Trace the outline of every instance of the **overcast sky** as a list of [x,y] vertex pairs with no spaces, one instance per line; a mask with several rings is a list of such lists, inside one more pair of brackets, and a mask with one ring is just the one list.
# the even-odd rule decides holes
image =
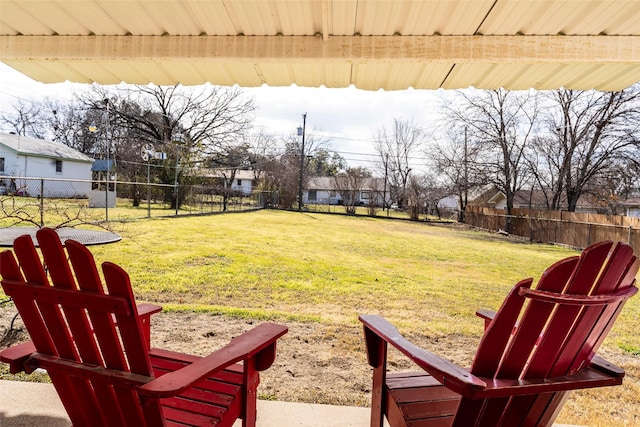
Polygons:
[[[297,127],[302,125],[302,113],[307,113],[306,129],[308,134],[324,136],[330,140],[331,148],[348,160],[350,165],[359,164],[365,166],[375,159],[372,139],[383,126],[390,128],[394,118],[413,121],[422,126],[431,127],[446,91],[407,90],[401,91],[363,91],[352,87],[343,89],[288,87],[270,87],[264,86],[257,88],[243,88],[246,94],[253,96],[258,107],[255,117],[257,126],[263,128],[265,132],[277,136],[285,136],[296,132]],[[81,85],[67,83],[55,84],[42,84],[23,75],[4,64],[0,63],[0,109],[5,109],[19,98],[28,99],[40,99],[46,96],[56,97],[65,96]]]

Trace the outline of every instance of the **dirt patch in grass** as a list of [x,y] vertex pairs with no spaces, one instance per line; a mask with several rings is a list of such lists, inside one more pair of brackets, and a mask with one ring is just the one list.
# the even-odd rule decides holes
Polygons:
[[[273,366],[262,374],[259,395],[261,399],[360,406],[369,406],[371,390],[371,372],[366,360],[360,323],[352,325],[288,322],[289,332],[278,343],[277,358]],[[607,350],[598,353],[627,370],[626,386],[575,393],[566,405],[558,421],[593,426],[640,425],[640,410],[637,406],[638,378],[640,357]],[[207,314],[185,313],[162,313],[153,317],[152,330],[152,346],[200,355],[208,354],[260,322]],[[424,348],[463,366],[469,366],[478,340],[465,336],[430,337],[416,334],[406,336]],[[17,318],[12,331],[7,330],[16,311],[12,304],[0,305],[0,339],[0,349],[27,339],[22,322]],[[398,371],[416,369],[412,364],[396,353],[390,353],[389,370]],[[6,364],[0,367],[0,377],[7,379]]]
[[[369,406],[371,384],[370,371],[366,358],[360,325],[329,325],[317,323],[288,322],[289,332],[278,343],[277,358],[273,366],[262,374],[260,392],[261,398],[278,400],[361,406]],[[156,347],[186,351],[202,355],[207,354],[258,323],[254,321],[201,314],[165,313],[153,319],[152,344]],[[455,349],[449,352],[458,362],[470,359],[471,353],[460,350],[472,347],[474,343],[464,337],[453,337],[446,342],[436,342],[431,345],[435,352]],[[407,361],[395,357],[390,361],[393,367],[409,369],[411,365]],[[415,337],[419,342],[421,337]]]
[[[369,406],[371,386],[371,372],[367,362],[360,324],[347,325],[294,322],[286,321],[289,331],[278,343],[277,358],[272,367],[261,374],[260,398],[276,400],[362,406]],[[152,346],[169,350],[174,350],[199,355],[206,355],[227,343],[234,337],[252,328],[261,322],[215,315],[190,313],[161,313],[152,317]],[[478,343],[466,337],[449,337],[445,340],[430,340],[421,336],[411,336],[417,343],[428,344],[432,351],[447,355],[457,363],[468,365],[472,354],[470,350]],[[29,339],[19,318],[14,323],[12,332],[7,330],[16,312],[12,304],[0,307],[0,339],[0,349]],[[411,369],[411,364],[397,355],[390,355],[390,368],[396,370]]]

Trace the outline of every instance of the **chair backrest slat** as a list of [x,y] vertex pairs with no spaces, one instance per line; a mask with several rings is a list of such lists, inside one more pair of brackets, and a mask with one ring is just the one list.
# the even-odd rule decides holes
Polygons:
[[[147,344],[142,334],[142,329],[135,305],[133,306],[134,316],[115,315],[123,346],[131,372],[149,376],[153,376]],[[122,410],[125,414],[129,426],[134,427],[147,425],[152,426],[159,426],[164,424],[160,402],[156,400],[145,402],[144,408],[138,395],[132,390],[123,390],[117,394]],[[128,274],[121,268],[115,264],[106,261],[102,266],[106,284],[109,294],[125,297],[134,302],[134,298]]]
[[[107,313],[88,310],[88,314],[96,335],[106,367],[121,370],[127,370],[128,366],[123,353],[122,348],[112,316]],[[75,270],[79,288],[82,290],[103,295],[104,291],[102,285],[92,254],[82,245],[74,241],[69,241],[66,245],[70,261]]]
[[[574,372],[582,367],[586,361],[591,361],[597,350],[605,339],[608,333],[613,326],[618,316],[624,305],[625,301],[623,300],[616,305],[612,305],[604,308],[596,324],[585,341],[586,345],[582,348],[578,350],[576,357],[570,368],[570,372]],[[618,290],[627,288],[635,283],[635,279],[640,267],[640,260],[632,255],[628,260],[628,267],[617,288]]]
[[[77,358],[76,350],[72,343],[71,337],[63,319],[61,311],[57,305],[45,303],[36,302],[37,309],[29,311],[23,317],[29,317],[33,316],[38,319],[41,316],[43,326],[46,325],[45,329],[35,329],[40,333],[50,335],[53,345],[54,343],[56,355],[74,360]],[[43,286],[50,286],[49,282],[41,262],[31,238],[27,236],[21,236],[16,239],[14,243],[14,249],[25,278],[30,283]],[[38,352],[47,350],[38,348]]]
[[[508,350],[503,357],[504,360],[495,376],[499,378],[516,378],[521,375],[525,367],[554,308],[554,304],[534,300],[529,302],[523,314],[519,325],[511,342]],[[542,276],[537,286],[538,290],[550,292],[562,292],[578,262],[579,257],[572,257],[560,261],[551,266]]]
[[[579,306],[557,305],[556,310],[551,317],[546,329],[541,337],[536,351],[523,378],[543,378],[549,376],[555,364],[560,360],[573,359],[574,355],[562,354],[563,345],[569,337],[575,322],[582,308]],[[613,242],[601,242],[584,250],[581,256],[575,271],[563,293],[570,294],[587,295],[593,289]]]
[[520,282],[514,287],[506,298],[498,311],[494,320],[487,329],[481,340],[476,356],[472,365],[471,372],[477,376],[493,376],[497,369],[499,368],[502,356],[509,342],[509,338],[513,332],[513,329],[517,323],[525,299],[518,295],[518,290],[523,287],[529,288],[532,283],[532,279],[528,279]]
[[[13,298],[15,306],[22,315],[23,321],[29,331],[39,331],[31,337],[36,349],[47,354],[57,354],[53,340],[47,329],[44,320],[40,314],[34,301],[21,298]],[[9,292],[6,287],[8,282],[24,283],[24,277],[13,254],[9,249],[0,253],[0,274],[3,278],[3,287],[8,296]]]

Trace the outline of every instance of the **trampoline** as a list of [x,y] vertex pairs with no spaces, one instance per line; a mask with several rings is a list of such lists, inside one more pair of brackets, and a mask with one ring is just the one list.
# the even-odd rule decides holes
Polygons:
[[[96,245],[117,242],[123,238],[119,235],[108,231],[94,230],[87,230],[64,227],[55,230],[63,243],[68,239],[75,240],[85,245]],[[12,247],[15,239],[20,236],[25,234],[30,235],[36,246],[38,245],[36,238],[36,233],[39,228],[35,227],[10,227],[10,228],[0,228],[0,247]]]

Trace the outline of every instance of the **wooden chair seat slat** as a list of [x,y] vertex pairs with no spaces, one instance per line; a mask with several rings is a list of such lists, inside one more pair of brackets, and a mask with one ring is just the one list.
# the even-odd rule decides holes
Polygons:
[[185,393],[179,397],[169,398],[162,399],[161,403],[164,408],[171,408],[188,412],[192,412],[210,417],[222,417],[236,399],[218,399],[219,396],[214,393],[203,393],[198,394],[197,399],[193,398],[194,393]]
[[[212,405],[217,406],[231,407],[233,401],[239,399],[242,390],[243,382],[242,365],[236,364],[227,369],[217,372],[213,375],[199,382],[192,388],[179,396],[196,401],[208,402]],[[163,352],[163,357],[154,357],[152,349],[152,355],[151,359],[155,378],[179,369],[186,364],[180,362],[181,353],[170,353],[175,359],[169,360],[166,358],[169,352]],[[195,358],[186,354],[188,359],[192,360]]]
[[386,383],[388,388],[394,391],[395,400],[402,403],[416,402],[424,400],[429,400],[460,399],[460,395],[446,388],[430,375],[423,371],[388,374]]
[[[439,425],[459,427],[474,426],[551,426],[572,390],[621,384],[625,372],[594,355],[618,316],[626,300],[636,294],[635,279],[640,263],[629,246],[623,243],[600,242],[584,250],[581,255],[556,262],[543,274],[535,289],[529,290],[533,280],[527,279],[516,284],[496,313],[485,310],[478,313],[485,321],[485,332],[480,342],[471,368],[466,375],[457,367],[419,348],[402,337],[395,327],[379,316],[361,315],[370,364],[373,368],[372,426],[381,427],[385,416],[391,426]],[[424,370],[422,375],[414,373],[386,374],[387,347],[390,343]]]
[[38,231],[37,236],[42,256],[41,260],[30,237],[22,236],[15,241],[14,252],[5,251],[0,254],[0,272],[3,288],[14,300],[33,341],[0,351],[0,361],[9,364],[12,372],[25,371],[29,373],[40,366],[46,369],[74,426],[109,426],[153,427],[166,425],[231,427],[237,418],[242,418],[244,427],[255,427],[258,371],[269,367],[275,358],[275,342],[288,331],[285,326],[268,323],[260,325],[236,338],[223,348],[204,357],[150,348],[150,316],[161,308],[150,304],[136,305],[128,274],[117,265],[105,262],[102,267],[105,285],[101,280],[93,257],[86,247],[77,242],[67,240],[64,248],[54,230],[43,229]]
[[164,418],[168,421],[180,426],[216,426],[221,425],[221,420],[215,417],[210,417],[177,409],[170,407],[163,407]]

